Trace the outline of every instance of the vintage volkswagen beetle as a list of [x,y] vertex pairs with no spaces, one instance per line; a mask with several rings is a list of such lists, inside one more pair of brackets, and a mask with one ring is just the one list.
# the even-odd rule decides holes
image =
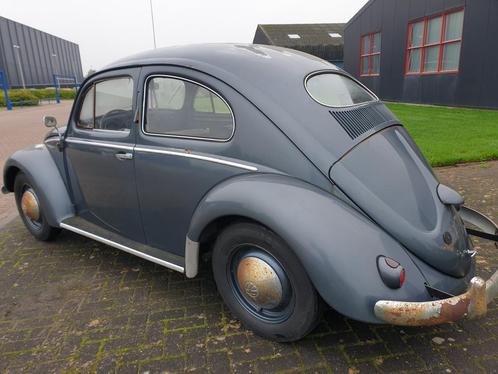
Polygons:
[[[482,316],[497,291],[497,273],[487,282],[475,276],[474,251],[463,221],[479,226],[470,233],[496,240],[496,225],[480,214],[464,207],[461,195],[438,182],[426,160],[398,120],[367,88],[333,65],[301,52],[268,46],[223,44],[164,48],[136,55],[112,64],[83,82],[66,127],[52,130],[41,145],[16,152],[5,164],[3,192],[14,192],[21,217],[29,231],[40,240],[52,239],[60,229],[67,229],[194,277],[202,254],[212,249],[212,267],[219,292],[233,313],[260,335],[281,341],[297,340],[309,332],[319,319],[321,299],[347,317],[371,323],[426,325]],[[55,126],[55,118],[46,117],[46,126]]]

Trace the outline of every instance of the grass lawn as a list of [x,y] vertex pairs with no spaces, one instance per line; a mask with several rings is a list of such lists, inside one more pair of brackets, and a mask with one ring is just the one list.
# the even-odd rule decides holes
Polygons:
[[498,111],[442,107],[424,106],[394,103],[386,104],[395,114],[405,126],[417,143],[426,157],[433,166],[452,165],[457,163],[473,161],[482,161],[498,159]]

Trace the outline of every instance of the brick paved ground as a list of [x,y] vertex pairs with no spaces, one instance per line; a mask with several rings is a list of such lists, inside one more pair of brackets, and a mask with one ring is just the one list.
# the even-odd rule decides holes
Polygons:
[[[191,280],[138,258],[67,232],[51,243],[39,243],[30,237],[18,219],[0,230],[0,372],[13,373],[23,372],[44,373],[48,372],[153,373],[160,372],[263,373],[281,371],[310,373],[335,372],[359,373],[407,371],[452,373],[498,372],[498,305],[493,303],[486,319],[428,328],[403,328],[357,323],[329,310],[316,330],[304,340],[293,344],[281,344],[269,342],[255,336],[240,325],[225,308],[216,291],[208,264],[204,264],[199,277]],[[468,205],[481,209],[494,219],[498,219],[498,162],[440,169],[436,171],[444,182],[455,187],[467,197]],[[498,266],[498,257],[493,246],[478,242],[480,274],[485,275]]]
[[[49,131],[42,123],[42,119],[44,115],[54,115],[62,125],[66,122],[72,105],[72,101],[64,101],[59,104],[53,104],[24,108],[16,108],[12,111],[8,111],[4,109],[0,110],[0,170],[3,170],[3,166],[6,159],[15,151],[33,144],[41,143],[45,134]],[[13,218],[12,213],[15,205],[12,199],[6,197],[0,193],[0,226]]]

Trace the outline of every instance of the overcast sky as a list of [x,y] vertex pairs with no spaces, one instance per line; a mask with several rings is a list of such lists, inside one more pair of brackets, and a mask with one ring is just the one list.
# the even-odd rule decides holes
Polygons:
[[[79,44],[84,74],[91,68],[96,70],[113,61],[130,54],[153,48],[153,44],[149,0],[0,0],[0,15],[28,25]],[[257,23],[324,23],[347,22],[367,0],[281,0],[277,1],[265,0],[177,0],[173,1],[153,0],[157,47],[181,44],[212,42],[252,42]]]

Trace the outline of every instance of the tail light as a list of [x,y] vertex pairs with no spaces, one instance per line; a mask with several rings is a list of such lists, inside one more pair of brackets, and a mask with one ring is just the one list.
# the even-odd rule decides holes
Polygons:
[[379,256],[377,260],[377,265],[380,276],[385,285],[390,288],[395,289],[402,287],[405,281],[406,277],[406,273],[404,268],[400,264],[400,263],[393,259],[385,256]]

